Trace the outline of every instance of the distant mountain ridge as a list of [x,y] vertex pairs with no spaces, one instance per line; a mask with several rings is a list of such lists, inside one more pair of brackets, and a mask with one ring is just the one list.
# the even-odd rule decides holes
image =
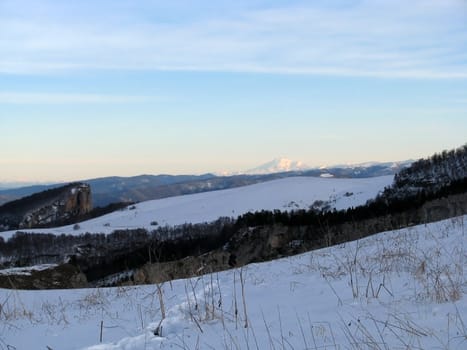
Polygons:
[[[193,175],[142,175],[130,177],[107,177],[85,180],[81,181],[90,185],[92,190],[94,207],[103,207],[112,203],[123,202],[138,202],[175,196],[238,187],[293,176],[331,177],[342,178],[359,178],[392,175],[410,164],[410,161],[402,162],[377,163],[366,166],[347,166],[309,169],[303,162],[293,161],[286,158],[279,158],[250,170],[251,174],[236,174],[228,176],[222,176],[213,174]],[[12,189],[0,190],[0,205],[32,194],[65,185],[63,183],[51,185],[38,185]]]
[[311,167],[300,161],[294,161],[287,158],[276,158],[269,162],[263,164],[255,168],[245,171],[244,174],[268,174],[281,172],[298,171],[302,171],[310,169]]

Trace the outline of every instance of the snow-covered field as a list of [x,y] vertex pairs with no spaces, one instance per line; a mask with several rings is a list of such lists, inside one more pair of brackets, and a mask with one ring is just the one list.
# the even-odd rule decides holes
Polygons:
[[[278,209],[283,210],[306,209],[317,200],[329,201],[331,206],[337,209],[341,209],[363,204],[369,199],[374,197],[393,181],[393,176],[387,176],[359,179],[343,179],[304,177],[286,178],[238,188],[168,198],[138,203],[129,210],[122,210],[94,219],[80,223],[78,230],[72,225],[50,229],[21,230],[26,231],[60,234],[65,233],[71,234],[96,233],[110,233],[116,229],[137,228],[155,229],[155,223],[161,226],[214,221],[220,217],[236,217],[249,211]],[[0,232],[5,239],[10,238],[16,231]]]
[[[155,285],[97,289],[43,291],[24,291],[0,290],[0,349],[164,349],[467,349],[467,325],[465,228],[467,215],[435,223],[382,233],[364,239],[279,260],[246,266],[238,269]],[[159,336],[153,333],[159,327]],[[163,312],[166,318],[161,322]]]

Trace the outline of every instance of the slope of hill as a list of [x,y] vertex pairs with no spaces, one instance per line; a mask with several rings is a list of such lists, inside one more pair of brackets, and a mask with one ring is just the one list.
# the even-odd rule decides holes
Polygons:
[[23,197],[29,196],[35,193],[41,192],[46,190],[62,186],[65,184],[55,184],[53,185],[36,185],[16,187],[10,188],[0,189],[0,205]]
[[[266,210],[282,210],[307,209],[318,201],[320,206],[327,205],[331,208],[342,209],[363,204],[369,199],[374,197],[393,181],[393,176],[385,176],[363,179],[332,179],[309,177],[293,177],[225,190],[208,192],[149,201],[136,204],[126,209],[122,210],[80,223],[78,228],[72,225],[47,229],[36,229],[32,232],[61,234],[66,233],[75,235],[89,232],[94,233],[109,233],[117,229],[145,228],[151,230],[157,226],[174,225],[214,221],[220,217],[236,217],[249,211]],[[17,231],[0,232],[0,237],[7,239]]]
[[427,159],[422,159],[414,163],[413,166],[400,174],[400,182],[406,177],[416,178],[419,182],[421,178],[425,177],[424,181],[429,184],[433,184],[436,178],[438,186],[467,177],[467,144],[466,144],[458,148],[448,151],[446,150],[440,153],[435,154]]
[[410,166],[397,173],[395,177],[394,184],[383,193],[382,198],[389,200],[406,197],[407,196],[420,194],[427,195],[437,191],[443,187],[450,185],[456,182],[462,183],[467,177],[467,144],[459,148],[437,154],[425,159],[421,159],[415,162]]
[[[135,202],[174,195],[184,194],[182,189],[175,185],[193,183],[192,188],[198,182],[202,183],[214,177],[214,175],[208,174],[204,175],[142,175],[131,177],[107,177],[85,180],[83,181],[91,186],[95,206],[100,207],[105,206],[111,203],[122,202]],[[0,204],[39,192],[58,187],[63,186],[63,184],[53,184],[51,185],[38,185],[19,188],[12,188],[4,190],[0,190]],[[201,191],[204,187],[199,185]],[[189,191],[189,188],[184,190]]]
[[361,164],[352,165],[348,165],[325,167],[320,168],[321,172],[327,174],[337,177],[363,178],[367,177],[382,176],[396,174],[402,170],[406,168],[410,167],[413,162],[411,159],[406,161],[396,162],[387,162],[383,163],[377,162],[369,162]]
[[467,323],[465,228],[467,215],[435,223],[381,233],[364,239],[279,260],[246,266],[242,268],[154,285],[91,289],[40,291],[0,290],[1,312],[0,345],[9,349],[87,349],[91,350],[174,349],[400,349],[465,349],[467,342]]

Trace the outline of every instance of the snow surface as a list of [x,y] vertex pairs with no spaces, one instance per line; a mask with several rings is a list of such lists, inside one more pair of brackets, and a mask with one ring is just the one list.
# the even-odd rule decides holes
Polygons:
[[1,269],[0,271],[0,275],[31,275],[33,271],[41,271],[49,269],[58,266],[57,264],[39,264],[41,265],[37,265],[28,267],[18,267],[5,269]]
[[[214,221],[220,217],[235,217],[250,211],[278,209],[282,210],[307,209],[317,200],[329,201],[331,208],[342,209],[363,204],[369,199],[374,197],[393,181],[393,175],[387,176],[358,179],[344,179],[305,177],[293,177],[225,190],[215,191],[148,201],[139,203],[124,210],[117,211],[91,220],[79,223],[79,228],[70,225],[58,228],[44,229],[20,230],[24,232],[51,233],[56,234],[64,233],[78,235],[88,232],[93,233],[110,233],[117,229],[145,228],[151,230],[155,228],[154,221],[160,226]],[[0,236],[9,239],[16,231],[0,232]]]
[[[0,348],[17,349],[86,349],[90,350],[181,349],[467,349],[467,325],[465,228],[467,215],[430,224],[381,233],[364,239],[291,257],[208,275],[168,282],[160,286],[166,315],[161,324],[161,309],[156,285],[92,289],[41,291],[0,290]],[[158,336],[153,333],[158,326],[160,331]]]

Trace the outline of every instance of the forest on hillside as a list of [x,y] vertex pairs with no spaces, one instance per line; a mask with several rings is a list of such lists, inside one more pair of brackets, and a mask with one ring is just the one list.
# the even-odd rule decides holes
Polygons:
[[[220,218],[213,222],[156,227],[150,231],[144,229],[118,230],[110,234],[92,233],[76,236],[17,232],[11,239],[4,241],[0,236],[0,251],[2,267],[25,266],[40,263],[59,263],[67,261],[77,265],[92,279],[102,278],[106,275],[137,267],[149,262],[173,261],[189,256],[198,256],[214,250],[220,250],[240,255],[245,247],[258,246],[257,256],[249,257],[254,261],[292,254],[327,245],[331,245],[389,229],[440,219],[427,217],[428,212],[420,209],[425,205],[447,198],[457,198],[451,202],[456,208],[444,208],[440,216],[461,215],[467,211],[465,196],[467,187],[467,146],[418,161],[397,175],[392,185],[384,190],[381,194],[364,205],[339,211],[313,206],[306,210],[282,211],[278,210],[250,212],[235,218]],[[272,249],[264,243],[279,230],[283,233],[283,246]],[[348,233],[348,225],[358,233]],[[438,202],[437,207],[447,206]]]

